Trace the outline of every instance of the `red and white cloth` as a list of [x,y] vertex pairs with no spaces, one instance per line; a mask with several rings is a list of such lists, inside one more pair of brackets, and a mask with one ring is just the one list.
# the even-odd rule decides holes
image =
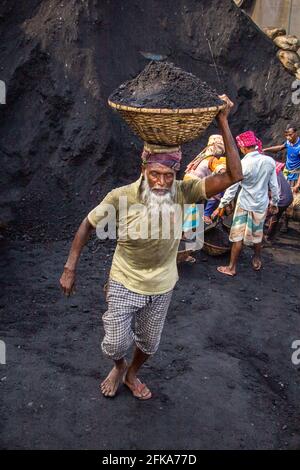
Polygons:
[[258,139],[253,131],[247,131],[237,136],[236,139],[237,144],[240,148],[243,147],[257,147],[257,149],[261,154],[262,150],[262,143],[260,139]]

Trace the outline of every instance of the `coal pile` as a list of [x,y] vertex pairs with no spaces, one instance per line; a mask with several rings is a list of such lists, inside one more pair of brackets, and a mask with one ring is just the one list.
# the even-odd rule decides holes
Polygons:
[[194,75],[185,71],[171,63],[165,62],[156,62],[152,61],[139,75],[132,80],[128,81],[123,84],[111,95],[109,99],[114,102],[121,104],[138,107],[159,108],[198,108],[218,106],[222,105],[223,101],[219,98],[217,92],[204,82]]
[[[237,104],[230,116],[230,127],[235,135],[248,129],[254,129],[265,145],[283,140],[282,131],[290,121],[298,121],[299,107],[292,102],[292,83],[295,77],[289,75],[276,57],[277,47],[231,0],[190,0],[186,2],[171,0],[160,2],[134,0],[107,2],[99,1],[29,0],[21,4],[15,0],[1,0],[0,5],[0,49],[1,55],[0,78],[7,85],[6,105],[0,104],[0,230],[9,231],[8,236],[38,240],[70,238],[83,218],[113,187],[134,181],[139,176],[141,143],[124,122],[108,106],[107,99],[119,85],[129,79],[133,80],[150,63],[142,52],[166,56],[167,60],[213,87],[218,95],[225,93]],[[212,125],[205,135],[183,147],[183,168],[201,149],[210,134],[218,130]],[[178,97],[168,93],[168,102],[164,101],[158,90],[152,90],[161,106],[190,106],[189,97],[195,96],[193,87],[187,87],[184,100],[178,102]],[[150,106],[143,95],[142,80],[138,88],[141,93],[135,104]],[[212,104],[198,95],[196,105]]]

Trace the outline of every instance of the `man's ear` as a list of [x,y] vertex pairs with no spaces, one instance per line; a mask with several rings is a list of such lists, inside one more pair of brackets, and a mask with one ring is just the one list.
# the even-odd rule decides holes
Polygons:
[[144,166],[143,164],[141,168],[143,176],[145,176],[146,168],[145,164]]

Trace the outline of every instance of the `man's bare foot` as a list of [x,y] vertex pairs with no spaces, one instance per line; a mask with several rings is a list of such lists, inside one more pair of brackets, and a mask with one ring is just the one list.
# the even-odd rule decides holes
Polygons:
[[102,394],[106,397],[114,397],[127,369],[127,364],[125,360],[124,359],[124,364],[119,367],[115,366],[113,368],[110,372],[106,378],[101,384],[100,386]]
[[181,251],[177,253],[177,264],[179,264],[187,261],[190,256],[190,255],[192,252],[191,250],[187,250],[185,251]]
[[124,377],[123,382],[131,391],[134,397],[137,398],[141,400],[147,400],[151,398],[152,396],[151,392],[145,384],[141,383],[134,373],[130,372],[129,368],[127,372]]
[[226,275],[231,276],[235,276],[236,274],[236,270],[231,268],[228,266],[220,266],[218,267],[217,268],[218,272],[219,272]]
[[260,270],[262,266],[262,262],[261,259],[256,256],[253,256],[252,259],[252,266],[255,271],[259,271]]

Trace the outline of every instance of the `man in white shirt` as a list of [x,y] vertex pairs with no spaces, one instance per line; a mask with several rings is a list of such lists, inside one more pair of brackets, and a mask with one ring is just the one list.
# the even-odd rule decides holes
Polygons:
[[262,265],[261,258],[261,247],[263,235],[263,228],[267,211],[269,204],[269,197],[268,192],[271,191],[271,203],[269,208],[270,214],[276,214],[278,211],[279,192],[274,159],[261,153],[262,149],[261,141],[255,135],[252,131],[247,131],[236,138],[240,150],[245,155],[242,161],[243,181],[235,184],[227,189],[222,198],[218,210],[228,205],[234,199],[239,187],[241,188],[237,201],[229,239],[233,243],[232,248],[230,262],[228,266],[221,266],[217,268],[219,272],[233,277],[236,273],[237,262],[242,249],[243,244],[253,246],[254,248],[254,255],[252,258],[252,265],[255,270],[260,270]]

